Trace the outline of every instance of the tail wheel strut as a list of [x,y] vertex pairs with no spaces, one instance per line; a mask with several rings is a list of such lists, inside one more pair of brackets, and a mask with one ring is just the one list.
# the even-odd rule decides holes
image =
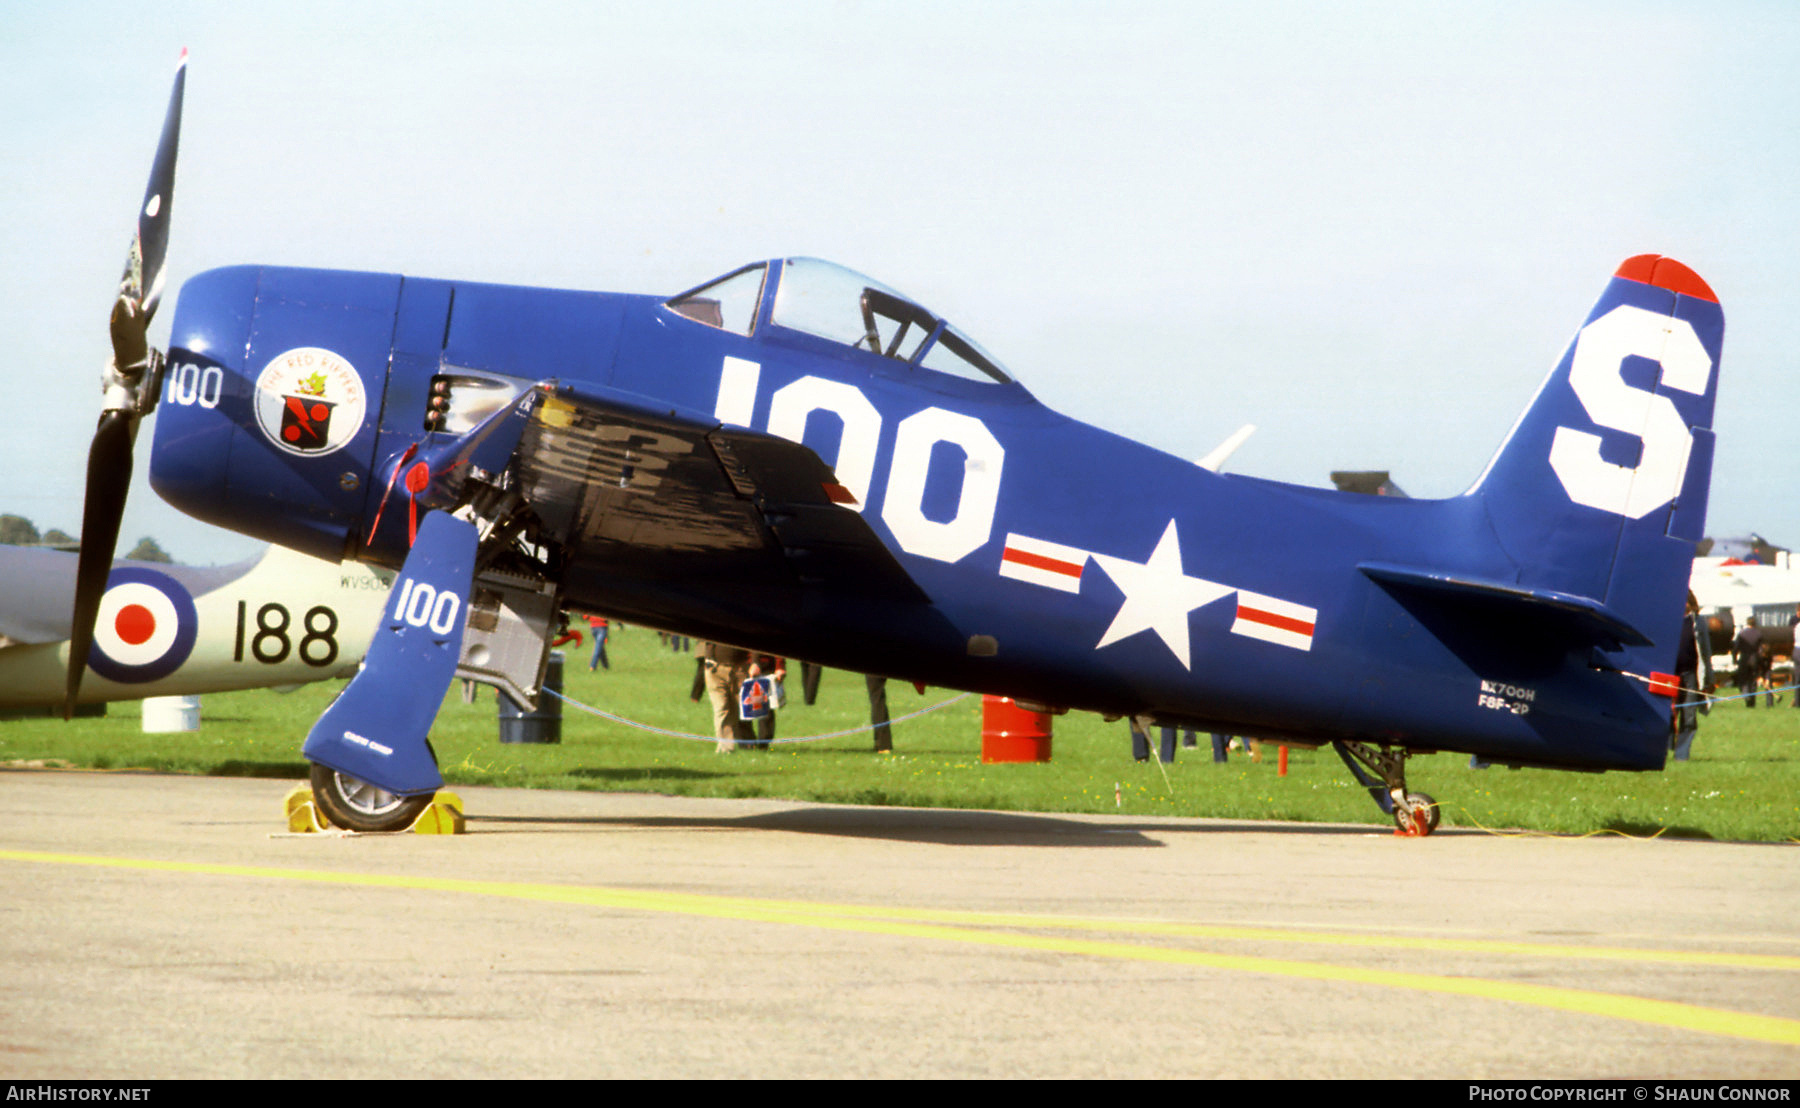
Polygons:
[[1410,837],[1423,837],[1436,830],[1441,821],[1441,810],[1436,800],[1427,794],[1407,791],[1405,780],[1405,762],[1411,753],[1404,747],[1379,746],[1357,741],[1333,742],[1334,748],[1359,782],[1368,789],[1379,807],[1394,818],[1398,834]]

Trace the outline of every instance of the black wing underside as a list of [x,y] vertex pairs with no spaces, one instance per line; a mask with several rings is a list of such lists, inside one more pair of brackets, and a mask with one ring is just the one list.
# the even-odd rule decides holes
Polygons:
[[807,446],[746,429],[725,427],[709,417],[651,406],[647,399],[611,390],[548,383],[539,386],[512,462],[516,486],[540,521],[543,535],[563,548],[573,584],[589,578],[621,592],[638,593],[647,588],[718,596],[759,595],[788,604],[812,590],[890,601],[929,601],[860,514],[834,499],[843,495],[830,468]]

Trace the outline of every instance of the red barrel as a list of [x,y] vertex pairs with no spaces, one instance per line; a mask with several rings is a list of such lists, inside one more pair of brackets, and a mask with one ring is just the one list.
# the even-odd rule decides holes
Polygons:
[[1008,698],[988,695],[983,700],[982,763],[1047,762],[1051,760],[1052,719],[1049,713],[1027,710]]

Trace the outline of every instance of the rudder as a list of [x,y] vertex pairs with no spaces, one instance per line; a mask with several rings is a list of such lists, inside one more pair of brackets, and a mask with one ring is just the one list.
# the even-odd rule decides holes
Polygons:
[[1696,541],[1703,535],[1713,447],[1712,421],[1723,332],[1722,310],[1710,287],[1685,265],[1657,255],[1639,255],[1621,264],[1570,346],[1469,495],[1479,497],[1502,548],[1517,567],[1519,585],[1592,597],[1656,642],[1644,664],[1669,669]]

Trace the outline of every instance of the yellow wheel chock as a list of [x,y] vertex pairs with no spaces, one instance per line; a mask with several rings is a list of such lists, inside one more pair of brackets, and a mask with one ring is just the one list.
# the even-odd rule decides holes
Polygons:
[[[440,790],[408,829],[413,834],[462,834],[466,832],[466,822],[460,797],[449,791]],[[291,790],[283,800],[289,833],[351,833],[332,826],[315,804],[310,786],[300,785]]]

